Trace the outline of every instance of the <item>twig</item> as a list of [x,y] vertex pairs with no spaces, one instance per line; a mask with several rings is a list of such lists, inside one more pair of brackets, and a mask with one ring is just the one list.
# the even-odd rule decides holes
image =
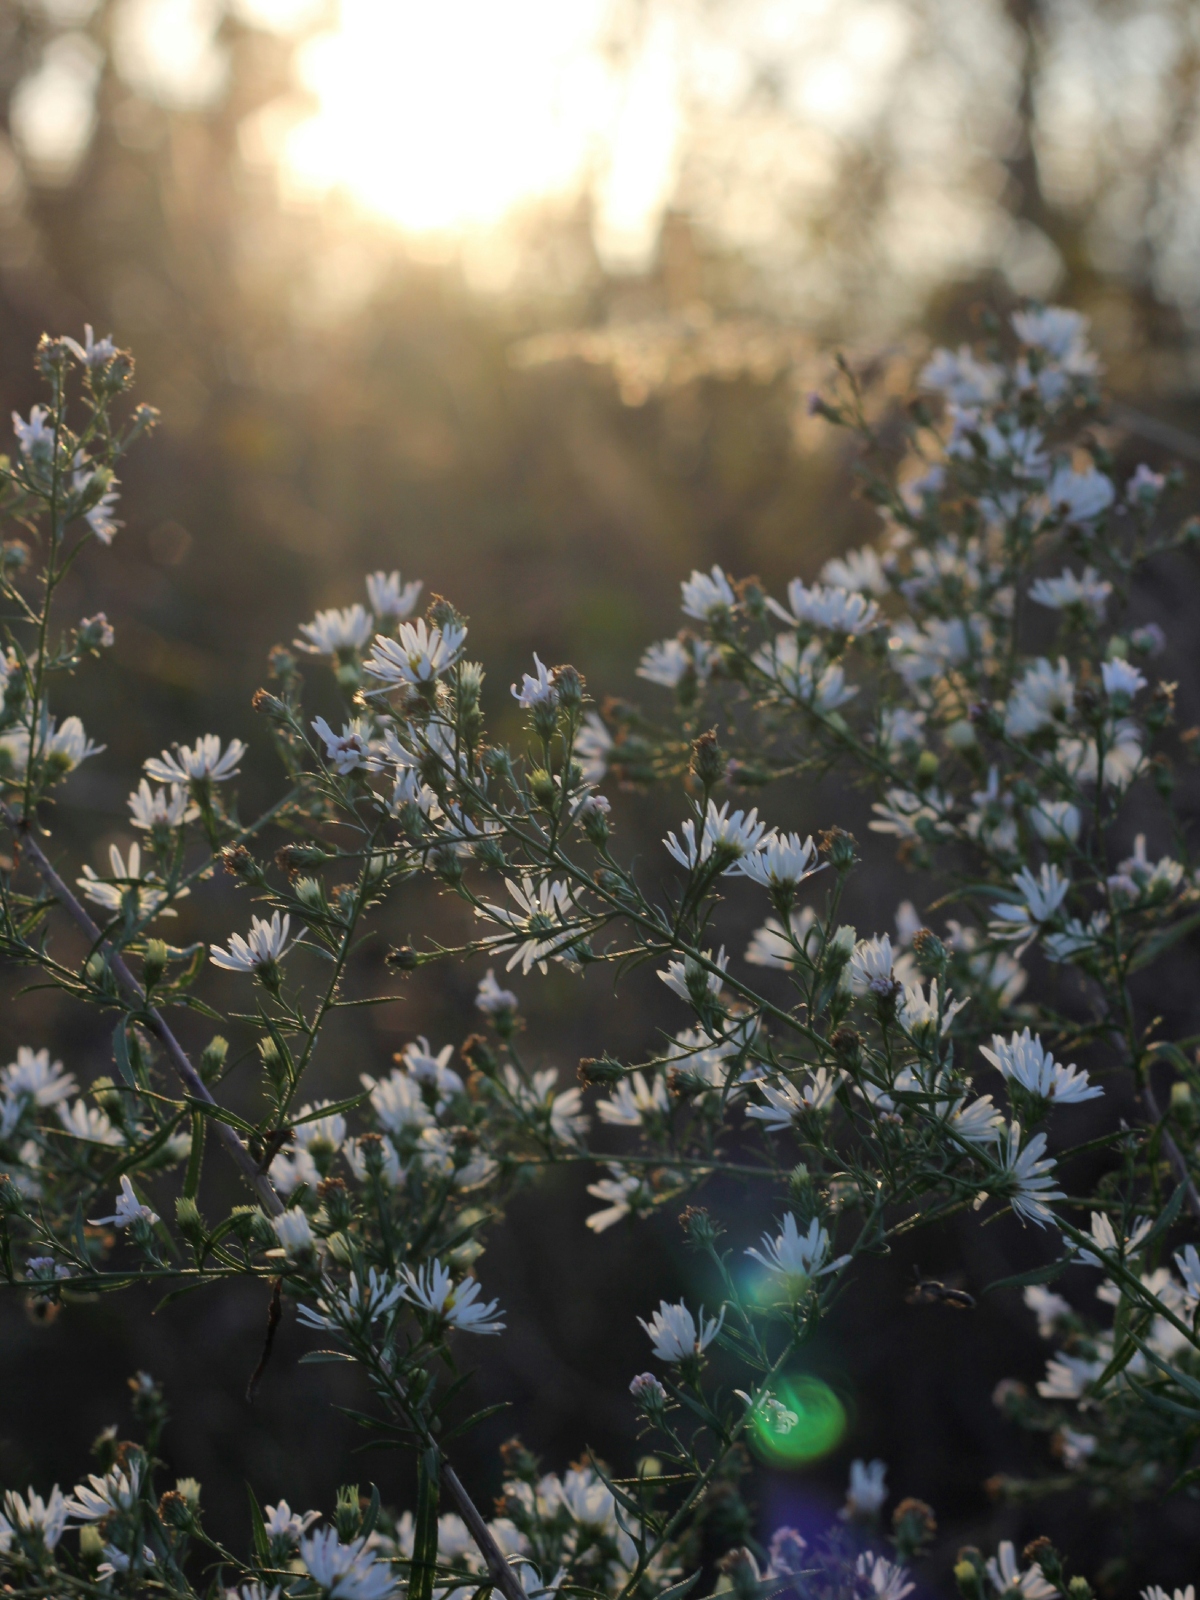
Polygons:
[[249,1380],[246,1392],[246,1399],[249,1404],[253,1402],[259,1384],[271,1357],[275,1338],[282,1314],[281,1301],[282,1278],[276,1277],[273,1281],[272,1292],[269,1305],[265,1339],[260,1359]]
[[484,1559],[490,1576],[496,1588],[505,1596],[505,1600],[528,1600],[515,1570],[508,1564],[493,1536],[451,1465],[442,1457],[442,1477]]
[[[217,1103],[157,1007],[148,1003],[145,991],[118,951],[110,948],[109,961],[111,969],[125,993],[136,1002],[146,1026],[162,1044],[177,1074],[191,1097],[216,1108]],[[42,880],[92,944],[98,946],[106,941],[88,912],[54,868],[26,823],[16,818],[5,808],[3,814],[8,825],[21,841]],[[269,1179],[231,1126],[214,1118],[222,1145],[271,1216],[281,1215],[285,1208]]]
[[1166,1151],[1169,1162],[1175,1172],[1177,1179],[1184,1184],[1189,1208],[1195,1217],[1200,1221],[1200,1196],[1191,1177],[1186,1159],[1163,1124],[1164,1119],[1147,1074],[1147,1079],[1143,1087],[1142,1092],[1150,1117],[1159,1128],[1163,1145]]

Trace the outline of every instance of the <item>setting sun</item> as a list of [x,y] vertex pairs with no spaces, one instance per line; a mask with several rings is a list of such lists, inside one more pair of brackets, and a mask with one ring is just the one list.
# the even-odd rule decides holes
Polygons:
[[298,77],[315,101],[316,113],[291,128],[282,139],[282,167],[289,182],[301,190],[324,192],[337,189],[412,233],[452,235],[495,223],[523,204],[572,193],[587,179],[597,194],[601,220],[619,250],[622,237],[636,250],[639,236],[656,217],[671,178],[678,118],[671,44],[664,28],[651,29],[619,67],[605,48],[611,9],[610,0],[525,0],[500,8],[486,0],[445,0],[435,8],[409,0],[382,7],[376,0],[344,0],[338,28],[309,40],[301,52]]

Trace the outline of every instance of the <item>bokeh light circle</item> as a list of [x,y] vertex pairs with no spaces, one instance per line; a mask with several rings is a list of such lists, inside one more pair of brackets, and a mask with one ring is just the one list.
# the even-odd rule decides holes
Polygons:
[[844,1404],[831,1387],[813,1374],[780,1378],[772,1387],[772,1396],[797,1419],[790,1426],[780,1427],[774,1409],[759,1407],[749,1427],[750,1444],[763,1463],[779,1467],[795,1467],[817,1460],[837,1447],[846,1432],[847,1416]]

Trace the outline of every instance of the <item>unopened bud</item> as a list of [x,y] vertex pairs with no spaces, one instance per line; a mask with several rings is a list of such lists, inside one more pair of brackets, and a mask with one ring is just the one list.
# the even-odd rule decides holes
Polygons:
[[201,1054],[199,1064],[200,1075],[206,1084],[210,1083],[218,1077],[224,1066],[228,1051],[228,1041],[222,1036],[216,1035],[207,1044]]
[[403,945],[389,951],[385,958],[386,964],[404,971],[413,971],[421,964],[419,954],[410,945]]
[[822,833],[819,840],[821,852],[826,855],[830,863],[837,872],[845,872],[855,865],[858,860],[855,837],[837,826]]
[[917,929],[913,939],[913,949],[917,959],[924,970],[937,973],[944,967],[948,957],[948,953],[941,939],[928,928]]
[[176,1200],[176,1219],[180,1229],[189,1240],[202,1239],[205,1231],[202,1217],[195,1199],[189,1196],[180,1195]]
[[705,790],[713,788],[724,776],[727,758],[718,745],[715,728],[699,736],[692,744],[690,771]]
[[559,702],[569,713],[577,712],[582,706],[585,683],[583,677],[573,665],[565,664],[553,669],[551,676]]
[[528,789],[535,802],[544,809],[550,810],[558,793],[558,786],[550,773],[542,768],[535,768],[530,773],[528,779]]
[[165,942],[159,939],[148,939],[143,956],[142,970],[143,980],[147,988],[151,988],[161,979],[168,960],[168,947]]

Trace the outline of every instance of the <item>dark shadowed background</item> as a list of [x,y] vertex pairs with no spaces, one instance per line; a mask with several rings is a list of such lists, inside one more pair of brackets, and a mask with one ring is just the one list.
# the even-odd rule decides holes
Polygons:
[[[129,834],[124,800],[144,756],[211,728],[252,742],[239,790],[244,817],[271,794],[275,777],[249,704],[268,651],[320,606],[362,599],[361,574],[397,566],[466,611],[500,728],[516,729],[507,687],[531,653],[580,666],[594,693],[632,693],[639,649],[677,626],[678,578],[715,561],[778,585],[874,532],[844,449],[802,406],[837,347],[909,361],[921,340],[971,337],[975,308],[1028,294],[1066,298],[1089,314],[1120,405],[1107,438],[1124,465],[1199,460],[1200,14],[1190,0],[611,0],[489,8],[460,1],[347,0],[342,11],[281,0],[0,0],[0,415],[38,398],[29,355],[42,329],[78,334],[87,320],[137,353],[140,397],[162,407],[163,426],[124,471],[121,535],[81,564],[69,604],[109,613],[117,647],[74,686],[71,706],[108,750],[66,786],[55,842],[94,861]],[[1041,1243],[1010,1223],[945,1229],[862,1272],[823,1334],[812,1364],[845,1397],[851,1424],[840,1447],[817,1465],[752,1481],[760,1528],[818,1524],[839,1503],[850,1457],[883,1455],[894,1491],[928,1499],[943,1522],[934,1584],[961,1543],[1061,1531],[1096,1567],[1132,1552],[1112,1591],[1193,1578],[1198,1506],[1183,1496],[1123,1526],[1083,1502],[1000,1511],[984,1480],[1048,1465],[990,1404],[997,1379],[1039,1377],[1044,1351],[1017,1293],[1001,1292],[967,1314],[904,1303],[914,1267],[979,1288],[1038,1259]],[[49,1327],[0,1305],[0,1481],[73,1481],[98,1430],[129,1421],[125,1377],[144,1367],[167,1385],[171,1466],[202,1479],[213,1531],[241,1544],[246,1478],[264,1499],[327,1507],[339,1482],[375,1478],[393,1504],[408,1500],[407,1470],[384,1457],[353,1457],[354,1430],[328,1402],[356,1400],[355,1380],[295,1365],[306,1338],[289,1320],[254,1406],[243,1399],[266,1319],[261,1290],[223,1287],[150,1316],[137,1296],[72,1307]],[[662,1292],[704,1294],[672,1220],[590,1236],[584,1173],[571,1169],[518,1198],[479,1269],[508,1312],[508,1335],[481,1352],[481,1399],[512,1398],[512,1413],[483,1429],[462,1470],[485,1501],[500,1486],[496,1444],[516,1430],[559,1471],[587,1445],[624,1470],[638,1455],[626,1385],[647,1355],[636,1321]],[[529,1057],[572,1078],[580,1054],[639,1052],[680,1018],[654,978],[555,975],[522,983]],[[402,1003],[341,1018],[318,1056],[313,1093],[348,1094],[416,1033],[457,1044],[472,1028],[475,973],[428,969],[404,982]],[[91,1017],[6,982],[1,1049],[49,1043],[84,1081],[111,1067],[108,1032]],[[1135,605],[1167,626],[1185,723],[1197,717],[1197,575],[1183,559],[1148,573]],[[862,799],[833,781],[763,801],[770,820],[806,830],[837,820],[868,840]],[[849,915],[883,929],[911,885],[874,841]],[[460,910],[418,887],[390,913],[389,940],[462,926]],[[1195,1030],[1195,949],[1180,952],[1154,1000],[1184,1032]],[[655,849],[673,800],[616,803],[623,849]],[[193,938],[242,914],[219,882],[195,895],[180,931]],[[741,1244],[759,1220],[733,1191],[714,1196]],[[731,946],[743,949],[754,910],[731,896]]]

